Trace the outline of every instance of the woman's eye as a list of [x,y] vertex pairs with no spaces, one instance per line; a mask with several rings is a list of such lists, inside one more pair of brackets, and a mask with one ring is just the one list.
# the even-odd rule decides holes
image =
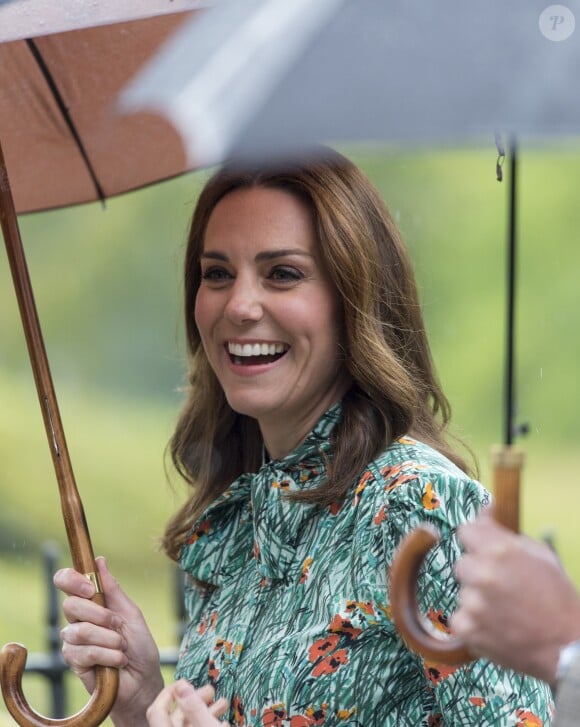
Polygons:
[[231,277],[228,271],[223,268],[216,267],[212,267],[201,271],[203,280],[218,282],[229,279]]
[[271,271],[270,275],[270,279],[280,282],[291,282],[299,280],[304,277],[302,273],[297,269],[292,267],[285,267],[278,266]]

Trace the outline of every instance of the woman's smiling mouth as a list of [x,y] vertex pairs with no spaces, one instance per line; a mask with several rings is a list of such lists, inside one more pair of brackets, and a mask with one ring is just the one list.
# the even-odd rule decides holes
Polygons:
[[259,342],[245,343],[227,342],[226,348],[232,363],[239,365],[258,365],[271,363],[281,358],[290,348],[288,344],[277,342]]

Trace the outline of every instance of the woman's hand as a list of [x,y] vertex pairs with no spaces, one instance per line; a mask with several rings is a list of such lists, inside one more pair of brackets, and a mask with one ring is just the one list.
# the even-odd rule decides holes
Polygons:
[[563,645],[580,638],[580,597],[555,555],[547,546],[507,530],[492,519],[488,511],[474,521],[461,526],[457,534],[465,550],[465,554],[456,564],[455,571],[460,584],[460,607],[451,619],[451,627],[473,654],[486,657],[506,667],[535,676],[554,685],[559,652]]
[[220,697],[214,704],[214,691],[210,684],[196,690],[187,680],[180,680],[162,690],[155,701],[147,711],[147,720],[150,727],[228,727],[229,723],[225,722],[220,722],[217,718],[225,714],[228,708],[228,701]]
[[55,586],[68,595],[63,604],[63,610],[68,624],[61,632],[63,657],[72,670],[80,677],[88,691],[92,693],[95,683],[94,667],[98,665],[118,668],[120,677],[118,695],[111,717],[116,725],[144,724],[146,710],[163,687],[158,650],[140,610],[122,590],[107,568],[105,558],[97,558],[96,562],[101,585],[108,604],[105,608],[89,600],[95,593],[94,587],[85,576],[69,568],[58,571],[54,577]]

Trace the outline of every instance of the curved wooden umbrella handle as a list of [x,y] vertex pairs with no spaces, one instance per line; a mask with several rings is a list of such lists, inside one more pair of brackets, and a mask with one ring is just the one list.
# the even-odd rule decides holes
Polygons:
[[[97,577],[93,551],[83,507],[76,485],[52,380],[26,262],[2,149],[0,143],[0,224],[4,238],[38,396],[59,489],[62,512],[74,567],[78,572],[83,573],[93,582],[96,592],[93,601],[105,606],[104,596]],[[67,725],[71,727],[95,727],[103,722],[115,701],[118,687],[118,672],[110,668],[96,668],[96,687],[87,705],[82,711],[67,719],[57,720],[43,717],[30,708],[22,692],[22,679],[26,658],[26,649],[18,644],[8,644],[2,651],[0,658],[0,681],[5,702],[15,721],[23,727],[39,727],[43,725]]]
[[[408,534],[399,547],[391,567],[390,576],[391,605],[394,623],[406,644],[429,661],[454,665],[464,664],[474,659],[462,642],[455,638],[439,638],[426,629],[423,618],[418,609],[417,598],[417,582],[420,569],[428,552],[439,540],[439,533],[433,526],[423,525]],[[497,447],[492,450],[492,458],[494,470],[494,489],[495,499],[493,507],[493,515],[498,522],[516,532],[519,532],[519,506],[520,476],[524,458],[523,451],[510,447]]]
[[83,709],[71,717],[60,719],[55,719],[44,717],[31,708],[23,694],[22,687],[22,677],[24,672],[27,654],[26,647],[16,643],[9,643],[4,646],[0,654],[0,677],[4,700],[8,710],[16,722],[22,727],[64,726],[69,727],[96,727],[106,719],[115,701],[118,683],[118,670],[106,667],[96,667],[96,685],[89,701]]

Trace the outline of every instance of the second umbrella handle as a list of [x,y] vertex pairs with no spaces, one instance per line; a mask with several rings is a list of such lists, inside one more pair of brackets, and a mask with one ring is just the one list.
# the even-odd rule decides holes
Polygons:
[[[410,532],[400,544],[392,564],[390,574],[390,593],[392,614],[395,625],[408,647],[430,661],[452,665],[464,664],[475,658],[460,640],[455,638],[439,638],[426,629],[424,619],[418,608],[417,597],[417,583],[421,567],[428,552],[439,540],[439,534],[435,528],[429,525],[423,525]],[[515,532],[519,532],[520,488],[521,471],[524,461],[523,451],[510,446],[497,446],[491,451],[494,476],[494,495],[493,516],[501,524]]]

